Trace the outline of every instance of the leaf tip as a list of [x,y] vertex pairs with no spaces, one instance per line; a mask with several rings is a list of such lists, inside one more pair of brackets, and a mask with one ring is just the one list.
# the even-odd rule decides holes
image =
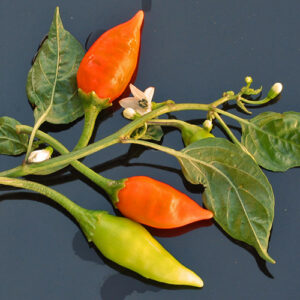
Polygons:
[[273,264],[276,264],[276,261],[270,257],[269,257],[268,261]]
[[273,258],[272,259],[266,251],[263,256],[264,259],[269,262],[273,264],[277,263],[276,262]]

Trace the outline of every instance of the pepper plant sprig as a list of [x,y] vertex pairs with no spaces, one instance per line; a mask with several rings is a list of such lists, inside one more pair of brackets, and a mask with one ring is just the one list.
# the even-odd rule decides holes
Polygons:
[[[262,94],[262,87],[256,89],[252,88],[252,79],[249,75],[245,79],[246,84],[236,93],[230,90],[223,93],[221,98],[207,104],[199,103],[176,103],[171,100],[160,102],[151,101],[154,97],[154,88],[150,87],[143,92],[134,86],[129,85],[133,96],[120,101],[124,117],[130,120],[128,124],[107,137],[88,145],[91,136],[94,131],[96,118],[101,110],[111,105],[111,102],[121,95],[131,78],[137,62],[143,13],[139,12],[123,26],[114,28],[98,40],[95,46],[84,57],[84,51],[75,38],[63,28],[57,8],[47,39],[39,51],[35,62],[28,75],[27,92],[30,102],[34,104],[35,125],[31,127],[20,123],[15,119],[8,117],[0,117],[0,154],[19,155],[26,152],[24,163],[12,169],[0,172],[0,184],[31,189],[49,197],[67,209],[80,224],[89,241],[93,241],[106,256],[123,265],[147,277],[167,283],[203,286],[202,280],[189,270],[184,269],[193,281],[184,280],[171,278],[163,267],[159,274],[154,270],[141,270],[138,265],[143,265],[141,256],[137,257],[137,265],[130,265],[124,261],[119,261],[114,249],[106,247],[102,240],[117,245],[108,238],[109,234],[98,228],[100,219],[106,220],[113,231],[114,225],[104,213],[86,211],[64,196],[44,185],[15,178],[32,174],[39,175],[50,174],[70,165],[105,190],[112,202],[125,216],[147,225],[162,228],[172,228],[214,216],[215,221],[233,238],[253,246],[261,257],[272,264],[276,261],[268,254],[268,244],[274,216],[274,196],[270,183],[260,167],[273,171],[284,171],[300,165],[300,113],[296,112],[264,112],[251,119],[243,118],[221,108],[223,104],[232,101],[247,115],[251,114],[250,105],[261,106],[271,101],[282,93],[282,83],[274,83],[264,99],[252,100],[251,96]],[[136,144],[161,151],[176,158],[180,165],[184,176],[191,184],[200,184],[204,185],[203,201],[208,211],[184,195],[166,184],[142,176],[110,179],[103,177],[78,160],[115,144]],[[85,116],[84,128],[75,148],[71,152],[59,141],[39,129],[43,122],[62,124],[71,122],[83,115]],[[98,72],[98,47],[102,56],[110,52],[101,47],[115,37],[115,42],[128,44],[128,38],[135,50],[124,48],[124,61],[112,60],[119,67],[108,71],[109,76],[102,81],[104,73]],[[154,186],[158,191],[155,200],[160,196],[165,202],[168,197],[176,199],[176,207],[182,205],[190,208],[181,211],[180,218],[166,210],[163,219],[146,210],[147,202],[139,192],[147,189],[152,191]],[[164,114],[187,110],[193,110],[203,112],[206,119],[201,126],[192,124],[185,120],[163,119]],[[180,131],[184,145],[180,151],[154,142],[161,141],[164,134],[163,126],[174,127]],[[223,116],[239,123],[242,133],[240,140],[234,135]],[[222,127],[230,139],[216,137],[213,126],[217,123]],[[139,226],[118,219],[117,223],[144,232]],[[118,30],[125,30],[126,34],[122,33],[125,40],[118,38]],[[126,198],[136,202],[130,208]],[[174,266],[174,258],[169,258],[167,262]],[[53,149],[59,154],[51,159]],[[101,92],[105,91],[112,92],[111,97]],[[176,267],[181,272],[181,265],[175,263]],[[134,188],[130,191],[130,185],[134,180]],[[34,150],[45,144],[45,149]],[[150,237],[146,235],[142,239],[149,241]],[[157,245],[160,254],[165,252]],[[91,75],[98,76],[94,82]],[[151,254],[148,258],[157,259]],[[142,242],[135,240],[140,246]],[[113,81],[116,85],[110,86]]]
[[[195,163],[194,155],[182,155],[177,151],[153,144],[154,143],[129,138],[139,127],[152,118],[156,118],[165,113],[190,109],[207,111],[211,113],[223,114],[236,120],[245,125],[251,126],[251,122],[219,109],[211,104],[194,104],[190,103],[180,104],[175,104],[172,100],[163,105],[143,116],[134,120],[112,135],[84,148],[38,164],[31,164],[23,165],[11,170],[6,171],[0,175],[11,176],[23,176],[29,174],[35,174],[49,168],[58,167],[69,163],[75,160],[117,143],[131,143],[142,144],[168,153],[178,158],[183,168],[184,173],[188,180],[194,183],[199,183],[206,184],[201,167],[206,162],[195,160],[199,166],[196,173],[194,169],[190,174],[201,174],[196,178],[191,178],[188,172],[190,168],[186,168],[186,165],[191,165]],[[193,154],[197,150],[193,148],[197,144],[201,149],[202,143],[213,143],[209,144],[208,149],[217,147],[214,143],[217,143],[219,149],[224,148],[223,156],[219,150],[217,154],[221,156],[221,161],[226,152],[241,152],[239,160],[237,161],[237,153],[231,156],[234,160],[227,162],[236,168],[238,161],[249,161],[244,165],[251,164],[254,173],[260,175],[255,177],[260,179],[260,184],[262,180],[266,181],[265,188],[260,192],[264,195],[258,194],[255,198],[257,202],[261,199],[267,202],[259,204],[266,208],[269,204],[269,220],[266,224],[268,228],[264,228],[268,234],[264,236],[262,240],[257,239],[258,233],[252,228],[255,228],[251,222],[248,222],[248,229],[256,239],[252,244],[258,251],[262,257],[272,262],[274,261],[266,254],[267,246],[263,247],[261,245],[267,245],[270,230],[273,219],[273,211],[274,201],[271,189],[266,186],[270,186],[260,169],[254,161],[252,155],[251,157],[244,151],[237,150],[242,145],[238,142],[238,147],[234,147],[225,140],[217,138],[210,139],[202,139],[198,142],[191,144]],[[232,179],[228,179],[223,173],[219,171],[213,166],[208,164],[207,168],[221,175],[220,184],[224,186],[229,183],[229,188],[235,191],[237,202],[247,201],[241,196],[241,192],[237,188],[237,184]],[[228,233],[235,238],[242,240],[245,233],[237,233],[230,231],[230,224],[223,224],[224,217],[218,218],[218,213],[213,205],[206,202],[206,206],[214,210],[215,218]],[[253,184],[250,179],[255,175],[249,174],[248,165],[245,170],[239,170],[239,172],[244,172],[249,177],[248,184]],[[215,191],[212,191],[212,199],[222,199],[222,195],[214,195]],[[240,212],[244,214],[245,220],[250,219],[244,208]],[[208,154],[206,158],[215,162],[216,158],[212,159]],[[233,174],[232,178],[239,178],[239,176]],[[183,149],[189,153],[189,147]],[[248,189],[247,185],[242,189]],[[56,146],[51,142],[51,146]],[[214,153],[214,151],[209,152]]]

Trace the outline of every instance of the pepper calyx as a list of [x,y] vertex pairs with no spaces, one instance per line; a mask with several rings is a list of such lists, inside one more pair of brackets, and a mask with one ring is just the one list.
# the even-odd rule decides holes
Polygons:
[[92,242],[97,223],[99,223],[99,221],[104,213],[108,213],[106,211],[96,210],[90,210],[82,208],[82,210],[78,211],[74,215],[75,218],[79,224],[88,241],[88,242]]
[[110,182],[105,189],[110,198],[111,201],[115,208],[117,208],[117,204],[119,201],[119,196],[118,198],[119,191],[125,187],[125,182],[126,182],[128,178],[123,178],[125,179],[115,180],[111,180]]
[[97,107],[98,110],[100,111],[113,105],[112,104],[110,101],[110,98],[99,98],[96,92],[92,91],[88,93],[79,88],[78,90],[78,94],[82,102],[85,111],[88,107],[92,106]]

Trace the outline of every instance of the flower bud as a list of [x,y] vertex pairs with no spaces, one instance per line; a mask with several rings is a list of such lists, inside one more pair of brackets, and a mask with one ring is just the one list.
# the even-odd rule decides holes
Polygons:
[[127,107],[129,108],[124,109],[123,114],[124,117],[128,119],[133,119],[136,114],[136,112],[133,108]]
[[245,80],[246,84],[249,84],[250,85],[253,81],[252,77],[248,76],[244,78],[246,79]]
[[51,147],[47,147],[47,148],[40,150],[36,150],[30,153],[28,160],[28,163],[37,163],[42,162],[49,159],[51,157],[53,150]]
[[203,124],[203,128],[209,132],[212,130],[213,125],[211,120],[205,120]]
[[282,92],[283,86],[281,83],[277,83],[273,84],[273,85],[268,93],[267,98],[272,99],[274,99],[276,97]]

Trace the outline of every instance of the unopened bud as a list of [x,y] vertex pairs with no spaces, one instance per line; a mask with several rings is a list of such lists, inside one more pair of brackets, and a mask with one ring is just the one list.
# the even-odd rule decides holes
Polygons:
[[133,119],[136,114],[136,111],[132,108],[126,108],[125,110],[124,108],[123,115],[124,117],[128,119]]
[[40,150],[36,150],[30,153],[28,160],[28,163],[37,163],[42,162],[49,159],[51,157],[53,150],[51,147],[47,147],[47,148]]
[[203,128],[209,132],[212,130],[213,125],[211,120],[205,120],[203,124]]
[[253,81],[252,77],[248,76],[246,77],[245,78],[245,82],[250,85]]
[[274,99],[276,97],[282,92],[283,86],[281,83],[277,83],[273,84],[273,85],[268,93],[267,98],[272,99]]

